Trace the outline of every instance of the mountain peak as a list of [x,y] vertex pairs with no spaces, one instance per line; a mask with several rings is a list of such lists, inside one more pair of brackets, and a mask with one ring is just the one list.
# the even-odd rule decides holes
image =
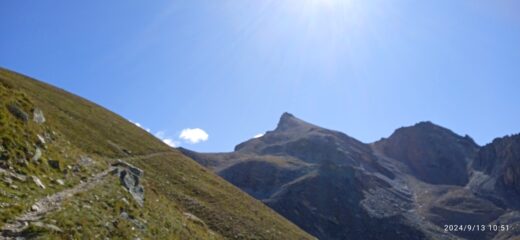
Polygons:
[[308,123],[300,119],[299,119],[292,114],[287,112],[284,112],[280,118],[277,127],[274,131],[283,131],[291,129],[298,128],[304,126],[308,126],[312,125]]
[[296,117],[292,114],[288,112],[284,112],[281,117],[281,119],[288,118],[294,118]]
[[466,167],[467,163],[476,153],[478,146],[469,136],[464,137],[459,135],[448,129],[428,121],[423,121],[412,126],[399,128],[388,138],[377,143],[386,155],[405,163],[410,169],[414,176],[423,181],[432,184],[436,184],[465,185],[468,181],[468,176]]
[[415,126],[420,127],[437,127],[439,126],[430,121],[422,121],[417,123],[416,122]]
[[445,137],[451,136],[452,137],[463,140],[467,143],[468,146],[472,146],[476,147],[478,146],[470,136],[468,135],[461,136],[458,134],[449,129],[442,126],[436,124],[430,121],[421,121],[412,126],[399,129],[398,130],[398,131],[407,132],[407,134],[414,132],[418,134],[439,134]]
[[403,127],[400,128],[395,131],[394,134],[403,134],[407,135],[412,134],[435,134],[450,135],[454,136],[458,135],[454,133],[450,130],[434,123],[430,121],[421,121],[411,126]]

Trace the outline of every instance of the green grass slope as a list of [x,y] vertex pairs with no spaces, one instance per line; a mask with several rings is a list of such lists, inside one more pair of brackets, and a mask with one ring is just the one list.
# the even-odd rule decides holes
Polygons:
[[[312,239],[312,237],[264,205],[199,165],[189,158],[123,118],[91,102],[62,90],[5,69],[0,69],[0,228],[7,226],[24,213],[30,212],[35,202],[45,197],[74,187],[106,169],[117,159],[123,159],[145,171],[142,183],[145,190],[144,206],[139,206],[122,186],[116,175],[110,175],[91,188],[63,199],[59,208],[46,214],[36,221],[28,222],[22,236],[44,239],[267,239]],[[39,124],[33,120],[33,113],[43,111],[46,121]]]

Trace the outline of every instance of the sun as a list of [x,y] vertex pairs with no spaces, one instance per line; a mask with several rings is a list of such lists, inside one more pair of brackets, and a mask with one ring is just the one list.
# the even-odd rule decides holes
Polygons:
[[303,0],[299,1],[291,1],[295,4],[302,7],[307,11],[316,14],[328,14],[326,15],[333,14],[349,14],[349,12],[353,10],[354,4],[354,0]]
[[350,1],[348,0],[306,0],[308,5],[310,5],[316,7],[334,7],[338,5],[339,4],[344,4]]

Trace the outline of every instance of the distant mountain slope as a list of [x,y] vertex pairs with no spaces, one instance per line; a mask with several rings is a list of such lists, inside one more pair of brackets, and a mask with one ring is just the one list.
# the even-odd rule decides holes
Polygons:
[[[340,132],[322,128],[299,119],[288,113],[283,113],[275,130],[269,131],[263,136],[238,144],[233,153],[198,153],[185,149],[180,150],[200,163],[208,167],[227,180],[265,203],[319,239],[496,239],[520,237],[520,221],[518,207],[513,202],[519,200],[512,194],[517,188],[517,168],[519,147],[509,138],[506,143],[496,139],[493,145],[481,148],[468,136],[462,137],[445,128],[426,122],[396,130],[390,137],[371,144],[365,144]],[[518,229],[505,232],[483,231],[464,232],[444,231],[444,224],[493,224],[505,222]],[[502,202],[488,196],[500,194]]]
[[423,181],[429,183],[436,184],[465,185],[469,180],[467,168],[468,164],[475,156],[478,150],[478,147],[469,136],[461,137],[449,130],[436,125],[430,122],[423,122],[410,127],[406,127],[398,129],[387,139],[380,140],[374,144],[387,156],[401,161],[407,165],[414,176]]
[[20,238],[67,239],[286,239],[312,239],[312,237],[261,203],[197,164],[189,158],[123,118],[91,102],[46,84],[4,69],[0,69],[0,226],[2,230],[0,239]]

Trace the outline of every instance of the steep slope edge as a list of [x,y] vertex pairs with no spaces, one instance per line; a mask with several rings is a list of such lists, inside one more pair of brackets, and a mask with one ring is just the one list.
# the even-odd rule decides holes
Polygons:
[[[146,239],[312,239],[312,237],[264,205],[199,165],[178,151],[169,147],[150,134],[119,116],[91,102],[46,84],[4,69],[0,69],[0,173],[0,226],[4,229],[32,211],[39,213],[45,204],[45,195],[60,199],[60,206],[40,216],[22,221],[23,231],[14,236],[10,236],[8,231],[2,232],[3,237],[36,237],[55,239],[83,238],[92,239],[114,238],[125,239],[139,238]],[[139,169],[138,178],[114,174],[98,175],[109,168],[121,158]],[[143,190],[131,188],[127,185],[142,184]],[[135,195],[143,194],[144,202],[139,202]]]

